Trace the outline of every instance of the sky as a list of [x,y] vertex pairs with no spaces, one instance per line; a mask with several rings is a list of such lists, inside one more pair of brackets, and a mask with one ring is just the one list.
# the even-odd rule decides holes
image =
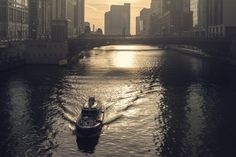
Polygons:
[[93,23],[94,24],[96,28],[102,28],[103,31],[104,29],[104,13],[110,10],[110,5],[116,4],[120,4],[122,5],[125,3],[131,3],[131,34],[135,35],[135,25],[136,17],[139,16],[139,12],[144,8],[149,8],[150,6],[151,0],[85,0],[86,4],[85,19],[85,21],[90,22],[92,28]]

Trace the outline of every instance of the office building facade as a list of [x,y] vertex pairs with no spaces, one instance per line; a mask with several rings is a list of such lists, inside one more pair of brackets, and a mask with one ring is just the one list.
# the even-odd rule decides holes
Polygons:
[[234,0],[208,0],[208,37],[213,38],[236,38],[236,23],[235,16],[236,10],[235,12],[236,5],[236,1]]
[[190,9],[190,0],[152,0],[150,10],[150,16],[148,19],[146,16],[146,20],[149,19],[149,34],[152,35],[173,36],[180,36],[184,35],[188,31],[192,29],[192,13]]
[[207,25],[208,9],[208,1],[206,0],[191,0],[191,4],[190,6],[191,10],[193,13],[193,25],[192,36],[198,38],[208,37],[207,36],[207,31],[208,23]]
[[29,3],[29,38],[32,39],[45,39],[45,38],[49,39],[51,35],[51,13],[52,1],[50,0],[30,0]]
[[75,13],[75,23],[74,28],[75,26],[77,33],[75,34],[79,35],[84,33],[85,25],[84,27],[85,19],[85,1],[83,0],[76,0]]
[[130,35],[130,4],[128,3],[123,4],[125,5],[112,5],[110,11],[106,12],[105,15],[105,35],[126,35],[124,36]]
[[14,0],[1,0],[0,3],[0,39],[3,40],[10,40],[27,39],[28,37],[28,31],[29,27],[28,22],[29,17],[28,4],[28,0],[22,0],[18,1]]
[[140,11],[139,23],[139,27],[136,28],[139,29],[139,35],[149,35],[150,33],[150,28],[151,20],[150,22],[151,18],[152,12],[151,8],[145,8]]
[[67,27],[68,29],[68,37],[71,38],[75,37],[84,32],[84,0],[52,0],[52,20],[66,20],[68,25]]

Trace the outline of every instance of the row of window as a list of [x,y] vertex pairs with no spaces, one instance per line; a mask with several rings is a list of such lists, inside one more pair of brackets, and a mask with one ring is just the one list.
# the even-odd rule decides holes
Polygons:
[[53,53],[55,54],[49,53],[36,53],[38,54],[34,53],[29,53],[28,56],[31,57],[61,57],[65,56],[61,53]]
[[211,32],[215,32],[215,33],[219,32],[223,32],[224,31],[224,27],[220,26],[218,27],[209,27],[209,31]]
[[28,0],[11,0],[13,1],[9,1],[9,5],[12,6],[20,8],[27,7],[28,5]]
[[0,22],[6,22],[7,21],[6,8],[7,7],[0,7]]
[[12,22],[16,22],[24,24],[28,24],[28,13],[20,10],[12,9],[14,8],[9,8],[9,21]]
[[43,48],[47,49],[45,48],[51,48],[49,49],[54,48],[60,48],[60,49],[64,48],[64,45],[63,44],[57,45],[49,45],[51,44],[47,45],[49,44],[43,45],[38,45],[40,44],[34,45],[31,44],[28,46],[32,47]]

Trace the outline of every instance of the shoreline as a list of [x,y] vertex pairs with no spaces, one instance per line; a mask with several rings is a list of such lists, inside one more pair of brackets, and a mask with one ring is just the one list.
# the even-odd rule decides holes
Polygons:
[[197,57],[206,58],[212,59],[227,63],[228,64],[234,66],[236,66],[236,62],[235,59],[230,58],[228,57],[220,56],[216,56],[207,54],[201,50],[199,48],[199,50],[188,48],[181,47],[175,46],[168,46],[167,50],[168,49],[173,50],[177,52],[182,53],[193,56]]

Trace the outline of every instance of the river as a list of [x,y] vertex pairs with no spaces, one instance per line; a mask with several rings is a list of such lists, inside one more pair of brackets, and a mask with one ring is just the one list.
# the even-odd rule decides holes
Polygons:
[[[232,156],[235,152],[236,126],[235,122],[236,118],[236,68],[225,63],[211,59],[196,57],[168,50],[163,50],[157,47],[142,45],[110,45],[83,52],[85,57],[72,66],[68,67],[46,66],[28,66],[1,73],[0,78],[0,157],[33,156],[51,156],[60,157],[69,156],[114,157],[122,156],[126,157],[181,156]],[[77,138],[74,124],[81,111],[81,107],[87,100],[89,95],[94,95],[97,101],[102,104],[105,111],[104,125],[101,133],[97,138],[81,139]]]

